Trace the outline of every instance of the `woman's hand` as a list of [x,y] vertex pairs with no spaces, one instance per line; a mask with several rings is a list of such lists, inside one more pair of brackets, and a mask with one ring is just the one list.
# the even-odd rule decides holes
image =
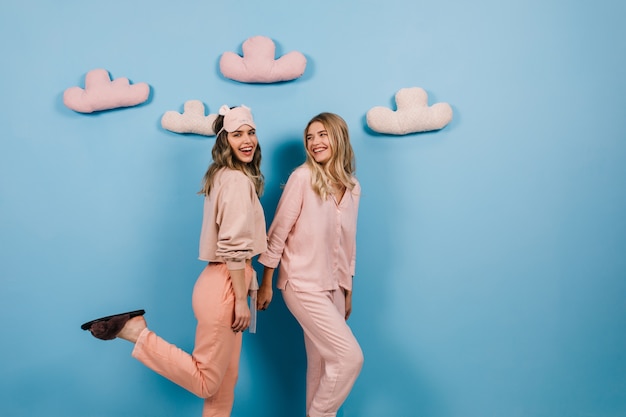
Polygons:
[[345,291],[345,320],[348,320],[352,310],[352,291],[346,290]]
[[261,285],[257,293],[257,310],[266,310],[269,306],[272,300],[273,295],[273,291],[271,285]]
[[273,278],[274,268],[264,267],[263,277],[257,295],[257,310],[266,310],[269,306],[272,300],[273,294],[272,284]]
[[234,294],[234,308],[232,328],[234,332],[242,332],[248,328],[250,324],[251,316],[250,310],[248,304],[248,291],[245,282],[245,272],[244,268],[239,270],[229,270],[232,285]]
[[242,332],[246,330],[250,325],[251,315],[249,307],[248,308],[247,298],[241,299],[235,299],[234,318],[232,328],[234,332]]

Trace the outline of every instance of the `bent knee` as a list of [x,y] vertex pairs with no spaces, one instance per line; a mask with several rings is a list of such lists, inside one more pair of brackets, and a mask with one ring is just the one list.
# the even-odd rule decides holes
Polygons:
[[201,391],[194,393],[199,398],[204,400],[212,398],[217,392],[219,390],[215,389],[211,390],[212,389],[207,389],[203,388]]
[[342,362],[343,366],[350,370],[352,374],[353,373],[359,373],[363,365],[364,357],[361,348],[356,349],[344,358]]
[[356,361],[359,371],[362,367],[364,362],[364,356],[361,350],[359,349],[358,353],[358,357]]
[[207,399],[211,398],[216,395],[220,388],[220,383],[211,380],[204,377],[202,384],[196,392],[193,393],[201,399]]

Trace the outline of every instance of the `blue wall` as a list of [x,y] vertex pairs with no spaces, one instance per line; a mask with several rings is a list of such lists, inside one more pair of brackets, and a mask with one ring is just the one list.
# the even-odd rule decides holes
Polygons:
[[[209,161],[213,138],[171,133],[160,128],[160,116],[192,99],[202,100],[213,114],[223,104],[246,104],[254,110],[263,151],[267,190],[262,200],[270,222],[284,181],[292,168],[302,162],[301,132],[308,119],[322,110],[340,113],[350,125],[363,192],[358,238],[358,261],[352,325],[367,358],[363,372],[341,413],[346,417],[527,417],[626,416],[626,76],[626,7],[624,1],[572,2],[560,0],[491,1],[417,0],[295,2],[284,0],[227,2],[143,0],[98,2],[25,0],[2,5],[0,16],[0,216],[0,314],[3,322],[0,349],[0,416],[200,416],[202,401],[147,369],[130,357],[131,345],[123,341],[100,342],[78,328],[85,319],[145,307],[150,327],[185,350],[193,349],[194,320],[189,296],[203,264],[196,258],[203,199],[195,194]],[[278,294],[270,310],[261,314],[257,335],[246,334],[234,416],[281,417],[304,416],[304,355],[301,333]],[[246,85],[222,78],[217,66],[224,51],[240,52],[242,41],[258,34],[275,40],[279,55],[297,49],[309,59],[306,74],[295,82],[272,85]],[[373,106],[394,106],[394,94],[404,87],[423,87],[432,102],[449,102],[455,119],[442,131],[396,137],[373,134],[365,125],[365,113]],[[97,68],[152,86],[150,100],[141,106],[89,115],[74,113],[61,103],[64,89],[83,84],[86,71]]]

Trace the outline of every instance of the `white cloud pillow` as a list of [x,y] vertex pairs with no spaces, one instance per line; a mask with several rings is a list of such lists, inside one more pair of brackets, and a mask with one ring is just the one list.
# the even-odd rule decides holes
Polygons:
[[404,88],[398,91],[395,97],[397,108],[395,111],[389,108],[379,106],[371,108],[366,115],[366,119],[368,127],[378,133],[398,135],[405,135],[411,133],[422,132],[443,129],[452,119],[452,107],[447,103],[438,103],[428,107],[428,96],[424,89],[417,87],[412,88]]
[[213,136],[216,134],[213,129],[213,124],[218,114],[213,114],[205,115],[205,107],[202,101],[196,100],[190,100],[184,103],[184,109],[182,114],[176,111],[168,111],[164,113],[161,119],[161,124],[164,129],[177,133],[190,133],[207,136]]

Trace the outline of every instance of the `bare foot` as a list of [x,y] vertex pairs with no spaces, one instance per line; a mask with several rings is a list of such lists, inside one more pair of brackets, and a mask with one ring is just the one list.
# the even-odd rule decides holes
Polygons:
[[122,329],[117,335],[117,337],[131,342],[135,344],[139,336],[144,329],[147,328],[147,324],[143,316],[138,316],[130,319],[126,323]]

